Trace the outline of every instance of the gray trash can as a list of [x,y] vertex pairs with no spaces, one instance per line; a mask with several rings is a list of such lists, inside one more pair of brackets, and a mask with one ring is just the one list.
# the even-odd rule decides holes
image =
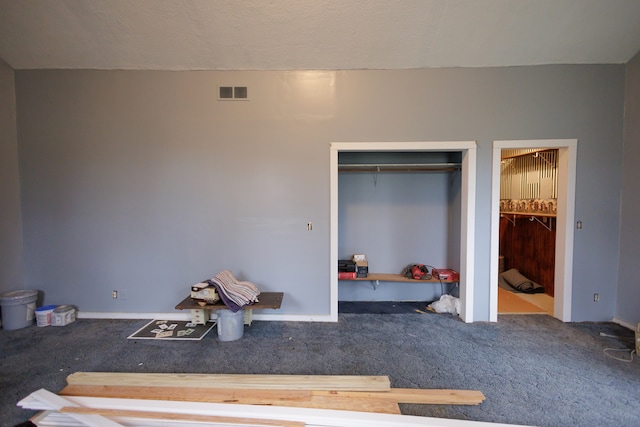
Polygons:
[[0,295],[0,306],[2,314],[2,327],[6,330],[11,330],[20,329],[34,324],[36,303],[38,291],[34,290],[19,290]]

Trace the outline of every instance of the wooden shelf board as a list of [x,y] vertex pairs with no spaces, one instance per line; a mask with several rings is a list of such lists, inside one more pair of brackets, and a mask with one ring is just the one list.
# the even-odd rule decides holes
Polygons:
[[370,281],[399,282],[422,283],[456,283],[459,281],[449,280],[441,280],[434,278],[423,280],[419,280],[411,279],[407,278],[400,274],[373,273],[369,273],[367,277],[354,278],[350,279],[338,279],[344,281]]
[[[284,293],[282,292],[263,292],[258,295],[259,302],[243,307],[243,309],[280,309]],[[227,306],[220,301],[215,304],[200,305],[197,301],[192,300],[189,295],[174,308],[179,310],[200,309],[212,310],[227,309]]]

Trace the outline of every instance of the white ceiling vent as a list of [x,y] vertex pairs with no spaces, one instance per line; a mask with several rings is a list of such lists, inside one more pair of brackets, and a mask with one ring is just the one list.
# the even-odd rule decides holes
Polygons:
[[219,86],[219,100],[249,100],[248,93],[248,88],[245,86]]

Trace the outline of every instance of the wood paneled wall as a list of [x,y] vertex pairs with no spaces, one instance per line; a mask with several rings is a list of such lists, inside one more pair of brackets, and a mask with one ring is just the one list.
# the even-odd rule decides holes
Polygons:
[[[536,221],[531,221],[529,216],[515,216],[515,226],[512,222],[513,216],[500,218],[500,255],[504,256],[504,267],[505,271],[512,268],[518,269],[523,275],[544,287],[546,294],[553,296],[554,292],[555,242],[556,236],[556,218],[546,218],[546,224],[551,226],[551,231]],[[543,217],[539,219],[544,221]]]

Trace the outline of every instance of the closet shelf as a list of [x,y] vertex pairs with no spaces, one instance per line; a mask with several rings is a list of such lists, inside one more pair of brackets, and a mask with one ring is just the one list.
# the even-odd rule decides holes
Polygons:
[[500,214],[503,215],[511,215],[525,217],[555,217],[558,216],[554,213],[550,213],[530,212],[519,212],[501,211]]
[[[500,216],[505,218],[515,226],[516,225],[515,218],[518,217],[528,218],[531,221],[535,221],[537,222],[548,230],[553,231],[551,226],[552,220],[547,221],[548,218],[555,218],[556,214],[543,213],[539,213],[529,212],[530,213],[522,212],[500,212]],[[543,221],[540,220],[539,217],[543,217]],[[547,224],[548,221],[551,224]]]
[[406,163],[382,164],[370,164],[352,163],[350,164],[339,164],[337,169],[341,172],[399,172],[422,171],[457,171],[461,170],[461,163],[432,163],[428,164],[422,163],[416,163],[412,164]]

